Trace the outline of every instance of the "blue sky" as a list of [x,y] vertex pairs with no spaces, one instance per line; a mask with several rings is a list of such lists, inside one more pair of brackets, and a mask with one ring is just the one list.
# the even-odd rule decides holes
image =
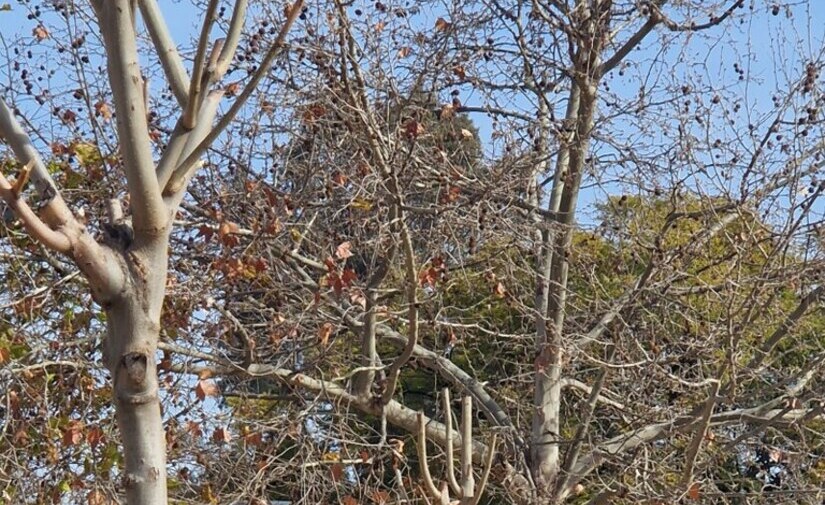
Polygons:
[[[659,73],[669,69],[686,81],[718,92],[722,97],[740,101],[736,125],[720,127],[712,133],[724,142],[733,141],[748,123],[759,125],[769,118],[771,98],[774,94],[782,94],[798,78],[805,61],[820,58],[825,37],[825,0],[782,0],[788,7],[779,10],[778,15],[771,15],[772,6],[779,1],[754,0],[746,2],[746,10],[752,5],[758,15],[734,20],[696,35],[672,34],[662,29],[650,35],[638,50],[633,52],[629,61],[639,62],[638,66],[627,69],[624,76],[613,75],[609,79],[611,92],[629,98],[638,93],[640,80],[653,79],[648,69],[656,68]],[[190,47],[200,28],[199,12],[186,0],[159,0],[174,39],[180,44]],[[0,10],[0,39],[7,44],[20,38],[30,41],[25,49],[38,50],[31,32],[35,22],[26,18],[36,4],[24,4],[9,0],[10,10]],[[598,188],[586,179],[581,199],[580,222],[587,224],[592,203],[603,199],[605,191],[612,193],[626,191],[621,186],[608,184]],[[485,114],[471,114],[485,145],[492,145],[493,123]],[[468,91],[461,96],[465,105],[484,106],[481,95]],[[533,115],[530,105],[524,97],[516,97],[507,105]],[[428,27],[444,12],[421,12],[417,18]],[[636,126],[632,122],[613,124],[631,139]],[[661,52],[662,40],[672,38],[688,43],[677,43],[667,52]],[[0,75],[12,73],[0,52]],[[608,154],[605,147],[594,144],[595,155]],[[744,79],[740,80],[733,63],[744,69]],[[556,107],[557,111],[563,110],[565,104],[561,100]],[[636,136],[650,136],[650,132],[638,131]],[[19,87],[20,83],[9,79],[10,86]],[[159,83],[153,86],[156,93],[160,87]],[[371,2],[355,2],[359,4],[371,5]],[[0,0],[0,8],[7,4]],[[501,33],[501,39],[509,35]],[[782,42],[785,36],[790,42]]]

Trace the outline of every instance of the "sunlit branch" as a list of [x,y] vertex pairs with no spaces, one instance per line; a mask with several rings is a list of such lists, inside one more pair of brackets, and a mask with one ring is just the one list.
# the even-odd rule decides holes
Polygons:
[[[185,156],[193,150],[203,139],[208,133],[216,116],[218,107],[223,96],[222,92],[217,90],[210,93],[202,105],[200,109],[199,117],[194,129],[187,134],[179,159]],[[183,196],[183,191],[167,189],[164,193],[164,200],[169,211],[173,215]],[[197,164],[189,172],[183,175],[183,179],[174,187],[178,189],[184,188],[190,178],[194,173],[199,164]],[[161,179],[161,183],[166,182]]]
[[142,79],[138,60],[131,2],[127,0],[112,0],[101,3],[99,14],[101,31],[104,37],[108,69],[117,116],[118,137],[130,196],[134,227],[137,237],[158,236],[167,224],[161,194],[154,171],[154,165],[149,134],[146,124],[146,111],[143,98]]
[[71,243],[67,236],[57,231],[53,230],[37,216],[15,190],[2,173],[0,173],[0,196],[6,202],[9,207],[23,223],[26,229],[33,238],[52,250],[63,253],[68,253],[71,248]]
[[220,120],[210,132],[174,171],[166,187],[166,194],[181,191],[183,182],[187,175],[199,158],[214,141],[229,125],[252,94],[256,90],[259,83],[268,72],[275,58],[280,54],[284,47],[284,41],[289,30],[301,11],[303,4],[303,0],[298,0],[292,7],[280,32],[254,74],[241,93],[224,116]]
[[0,98],[0,138],[4,138],[11,147],[19,162],[28,166],[32,161],[29,177],[33,182],[40,199],[47,204],[43,210],[44,220],[53,229],[76,221],[72,213],[66,205],[58,191],[52,178],[29,137],[23,130],[11,111],[4,101]]
[[175,43],[170,35],[164,19],[155,0],[139,0],[139,6],[145,23],[158,55],[160,62],[172,91],[179,105],[185,107],[188,101],[188,84],[189,78]]
[[197,51],[193,65],[192,75],[189,86],[188,101],[183,116],[182,123],[185,128],[190,129],[194,128],[200,105],[200,97],[202,92],[204,71],[210,32],[215,19],[215,12],[217,9],[218,0],[209,0],[204,19],[198,43]]
[[[217,376],[243,373],[251,377],[269,377],[278,378],[286,386],[295,387],[318,394],[331,401],[347,403],[370,415],[378,414],[375,403],[370,400],[361,401],[336,382],[319,380],[302,373],[266,364],[251,363],[245,370],[228,363],[222,358],[198,351],[194,351],[166,342],[159,342],[158,349],[182,354],[216,363],[215,365],[190,366],[182,364],[172,364],[168,369],[175,372],[195,375],[210,374]],[[383,408],[389,422],[411,433],[418,433],[418,413],[396,401],[392,401]],[[445,445],[446,428],[443,424],[425,417],[426,435],[432,441],[440,445]],[[488,453],[489,447],[481,442],[472,441],[473,460],[480,463]],[[460,443],[460,437],[455,433],[453,443]]]
[[248,0],[236,0],[226,39],[215,67],[215,74],[221,76],[225,74],[236,52],[246,15]]

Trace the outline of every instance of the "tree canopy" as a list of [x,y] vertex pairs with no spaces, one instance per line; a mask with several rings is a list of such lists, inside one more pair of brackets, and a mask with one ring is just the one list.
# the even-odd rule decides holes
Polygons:
[[424,2],[299,2],[98,0],[87,3],[24,1],[0,5],[0,199],[0,427],[0,503],[186,504],[357,503],[521,504],[822,503],[823,491],[823,273],[822,80],[825,35],[815,21],[825,13],[816,1],[712,0],[575,0]]

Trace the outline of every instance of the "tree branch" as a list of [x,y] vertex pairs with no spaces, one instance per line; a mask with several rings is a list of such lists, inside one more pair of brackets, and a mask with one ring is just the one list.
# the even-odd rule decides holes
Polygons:
[[209,0],[206,10],[193,66],[193,71],[189,86],[188,101],[182,117],[182,124],[186,129],[190,129],[194,128],[200,106],[202,88],[206,57],[206,53],[209,41],[209,36],[215,17],[215,12],[217,9],[218,0]]
[[130,0],[108,0],[99,7],[99,23],[105,42],[108,70],[117,116],[117,126],[121,153],[130,196],[134,227],[137,239],[155,236],[165,229],[168,221],[165,214],[159,186],[155,174],[149,135],[146,123],[146,111],[143,98],[142,83],[136,47],[136,39],[133,22],[134,16]]
[[606,61],[602,64],[598,70],[598,75],[603,75],[609,72],[619,64],[634,48],[640,44],[643,40],[656,26],[660,22],[661,18],[655,15],[650,17],[642,27],[635,33]]
[[[565,455],[556,489],[558,494],[567,494],[568,484],[570,477],[570,471],[576,463],[580,455],[593,416],[608,373],[609,369],[603,368],[590,392],[583,415],[570,446]],[[615,354],[615,346],[610,347],[606,361],[612,361]]]
[[669,30],[677,32],[695,32],[711,28],[716,26],[732,15],[735,10],[744,4],[744,0],[735,0],[725,11],[720,17],[712,17],[710,21],[700,24],[691,23],[690,25],[681,25],[667,18],[662,14],[660,12],[662,21]]
[[215,74],[222,77],[228,69],[237,49],[238,44],[246,16],[248,0],[236,0],[226,39],[215,67]]
[[187,83],[189,79],[176,45],[170,35],[162,14],[155,0],[139,0],[139,7],[146,26],[159,57],[160,62],[172,91],[180,107],[186,107],[188,100],[188,94]]
[[760,347],[756,354],[746,366],[745,370],[755,370],[765,360],[775,347],[799,321],[807,312],[811,305],[819,302],[825,293],[825,285],[819,285],[803,298],[791,314],[790,313],[765,341]]
[[[685,458],[685,464],[682,475],[682,485],[685,490],[689,489],[693,482],[695,464],[704,441],[711,421],[711,415],[718,399],[718,395],[721,385],[721,381],[717,379],[711,387],[706,401],[702,408],[701,419],[696,428],[687,451]],[[719,378],[724,374],[725,366],[723,366],[719,374]]]
[[408,322],[407,341],[401,354],[392,362],[387,372],[387,383],[382,395],[382,403],[386,404],[394,394],[401,369],[411,358],[418,341],[418,302],[417,297],[418,277],[412,240],[401,208],[404,202],[400,190],[396,171],[390,174],[390,185],[396,201],[396,208],[394,221],[399,230],[404,253],[408,310]]
[[[195,367],[173,364],[169,369],[175,372],[197,375],[207,370],[214,375],[236,374],[241,372],[253,377],[275,377],[281,380],[287,385],[304,389],[320,395],[329,400],[353,406],[368,415],[381,415],[381,409],[370,399],[363,400],[347,392],[343,386],[332,382],[315,379],[305,374],[265,364],[251,364],[245,371],[233,366]],[[418,433],[418,413],[394,400],[385,405],[383,411],[390,423],[411,433]],[[425,417],[426,437],[443,447],[446,443],[446,430],[444,425],[434,420]],[[473,460],[482,463],[489,450],[488,446],[480,442],[472,441]],[[189,354],[189,352],[171,344],[159,342],[158,349]],[[218,363],[225,361],[204,353],[198,352],[196,357]],[[454,443],[460,443],[460,437],[455,433],[453,439]]]
[[4,101],[0,98],[0,137],[4,138],[11,147],[18,161],[26,166],[33,162],[30,172],[30,179],[34,181],[34,185],[39,197],[43,202],[47,202],[43,213],[45,222],[53,228],[57,228],[72,223],[76,223],[76,219],[63,200],[53,180],[36,149]]
[[445,387],[442,392],[443,410],[444,419],[447,436],[445,449],[446,463],[446,471],[448,483],[453,493],[460,495],[461,491],[461,487],[455,477],[454,462],[454,450],[452,438],[453,428],[451,403],[449,389]]
[[[686,432],[703,416],[700,411],[692,415],[681,416],[669,421],[647,425],[610,439],[598,445],[571,470],[569,486],[573,486],[602,464],[608,456],[614,457],[661,438],[672,432]],[[711,415],[709,426],[723,426],[737,423],[774,421],[791,422],[801,419],[809,419],[811,415],[822,416],[822,408],[817,405],[807,409],[797,409],[786,411],[775,409],[787,399],[785,394],[755,407],[731,410]]]
[[68,253],[71,249],[71,243],[67,236],[60,232],[53,230],[36,215],[9,182],[1,172],[0,174],[0,197],[5,200],[9,207],[22,222],[29,233],[31,237],[50,249],[62,253]]
[[[9,143],[19,162],[27,164],[34,163],[29,173],[40,198],[45,204],[40,211],[45,230],[36,223],[40,220],[25,203],[18,200],[18,215],[34,238],[43,237],[45,245],[59,251],[64,249],[65,245],[62,239],[54,235],[57,231],[69,241],[70,248],[66,253],[70,255],[89,281],[96,300],[100,302],[120,291],[124,281],[123,272],[113,251],[97,243],[94,239],[77,220],[66,204],[33,144],[14,117],[12,111],[0,99],[0,135]],[[15,202],[9,204],[14,211]]]
[[423,412],[418,412],[417,416],[418,434],[416,438],[420,473],[421,473],[427,489],[432,496],[439,498],[442,494],[441,490],[434,484],[429,468],[429,464],[426,447],[427,438],[426,431],[427,422]]
[[[207,134],[216,116],[218,107],[223,96],[221,91],[217,90],[210,93],[200,108],[199,117],[196,122],[195,128],[188,132],[178,131],[183,137],[173,139],[174,147],[178,152],[178,159],[190,153]],[[164,194],[164,201],[170,216],[174,215],[183,197],[186,186],[189,180],[194,174],[194,169],[187,174],[181,182],[181,190],[168,194]],[[164,186],[164,176],[172,176],[165,167],[172,167],[172,162],[164,165],[162,157],[158,174],[160,186]],[[172,152],[169,159],[176,153]],[[171,142],[169,148],[173,147]]]
[[284,24],[277,38],[261,62],[256,72],[227,112],[210,132],[174,170],[164,191],[165,195],[180,192],[188,174],[193,168],[201,155],[228,126],[254,91],[261,80],[268,72],[276,56],[278,56],[283,48],[286,35],[303,7],[303,0],[297,0],[292,7]]

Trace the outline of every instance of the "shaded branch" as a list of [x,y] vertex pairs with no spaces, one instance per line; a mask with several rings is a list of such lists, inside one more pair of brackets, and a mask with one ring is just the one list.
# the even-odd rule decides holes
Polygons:
[[614,68],[636,47],[641,43],[644,39],[656,26],[661,21],[661,17],[655,15],[650,17],[644,25],[635,33],[609,58],[598,68],[597,75],[603,75],[609,72]]
[[744,0],[735,0],[725,11],[720,17],[712,17],[711,20],[705,23],[699,24],[692,23],[688,25],[681,25],[669,19],[660,13],[662,22],[669,30],[677,32],[695,32],[711,28],[717,26],[733,14],[734,11],[744,5]]
[[[691,429],[695,423],[701,419],[702,411],[693,414],[681,416],[669,421],[646,425],[610,439],[598,445],[571,470],[569,486],[573,486],[603,463],[610,457],[621,455],[645,444],[653,442],[673,433],[682,433]],[[809,408],[786,410],[776,408],[787,400],[787,395],[782,395],[755,407],[731,410],[710,415],[709,426],[722,426],[739,423],[771,423],[790,422],[822,416],[822,408],[818,405]]]
[[[565,495],[568,491],[568,483],[570,479],[570,471],[576,463],[579,457],[601,394],[609,368],[603,368],[590,392],[585,407],[585,411],[580,422],[570,446],[566,453],[561,467],[560,478],[557,485],[557,493]],[[615,346],[610,347],[606,361],[612,361],[615,354]]]
[[825,285],[819,285],[802,299],[793,312],[786,317],[782,322],[763,343],[758,350],[756,354],[747,365],[746,369],[754,370],[764,361],[777,345],[799,321],[807,312],[812,305],[819,302],[825,293]]
[[414,251],[410,234],[401,209],[403,202],[398,182],[397,173],[393,172],[390,179],[396,201],[395,224],[399,229],[405,261],[405,268],[408,311],[408,323],[407,340],[401,354],[392,362],[387,372],[387,383],[382,395],[382,403],[386,404],[394,394],[401,369],[413,355],[418,341],[419,331],[417,290],[418,278]]

